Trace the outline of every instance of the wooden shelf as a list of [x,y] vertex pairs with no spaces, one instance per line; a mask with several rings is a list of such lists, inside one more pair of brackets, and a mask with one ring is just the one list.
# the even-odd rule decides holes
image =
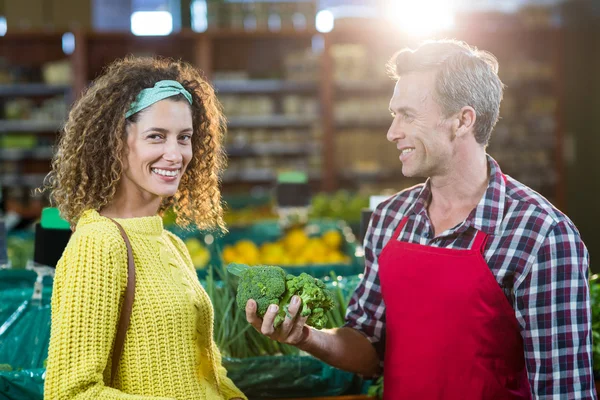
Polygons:
[[244,146],[228,146],[226,150],[228,156],[233,157],[246,157],[266,155],[284,156],[305,155],[315,152],[316,148],[315,144],[299,145],[294,145],[274,143],[266,143],[264,144],[256,144]]
[[269,116],[237,116],[228,118],[228,128],[286,128],[288,127],[293,128],[304,128],[312,126],[316,122],[316,118],[304,117],[295,117],[280,115],[271,115]]
[[[222,182],[227,183],[243,182],[250,183],[272,183],[276,181],[277,177],[277,173],[274,169],[266,168],[254,168],[252,169],[246,169],[239,171],[226,170],[222,178]],[[321,174],[309,173],[309,180],[313,180],[313,181],[321,179]]]
[[199,34],[202,35],[206,35],[214,39],[234,38],[253,39],[280,39],[284,38],[295,39],[309,39],[316,35],[320,35],[321,33],[312,29],[302,31],[289,30],[273,31],[259,31],[231,30],[210,30]]
[[213,80],[212,83],[219,95],[220,94],[225,94],[264,93],[309,93],[316,92],[318,85],[313,82],[297,82],[281,80]]
[[387,81],[373,82],[365,81],[347,81],[335,83],[335,89],[337,93],[346,94],[378,94],[391,96],[394,86],[394,81],[391,80]]
[[40,148],[28,149],[4,149],[0,150],[0,159],[8,161],[19,161],[28,159],[45,160],[50,160],[54,153],[53,149],[50,147],[38,147]]
[[367,119],[351,121],[336,121],[335,126],[336,130],[340,131],[344,130],[361,129],[383,129],[387,130],[390,126],[392,122],[392,118],[390,117],[383,116],[378,119]]
[[0,96],[12,96],[16,97],[21,96],[41,96],[65,94],[71,91],[71,85],[52,85],[41,83],[18,83],[16,84],[0,84]]
[[[155,54],[183,59],[201,68],[209,79],[218,71],[247,71],[250,77],[282,77],[285,66],[283,54],[288,51],[304,51],[311,48],[312,39],[317,36],[323,39],[323,47],[314,57],[318,64],[314,82],[298,82],[279,79],[217,80],[212,81],[218,95],[289,94],[313,95],[319,99],[319,115],[312,117],[282,115],[284,110],[280,101],[275,102],[275,116],[240,116],[226,115],[229,129],[294,129],[301,131],[317,128],[322,132],[320,142],[315,144],[322,158],[320,180],[323,190],[331,191],[348,184],[351,179],[384,179],[387,174],[351,176],[336,167],[336,136],[343,130],[363,129],[381,133],[389,128],[391,120],[385,116],[370,119],[343,121],[335,118],[335,103],[350,98],[366,102],[375,96],[391,96],[393,81],[389,81],[382,75],[366,73],[365,81],[335,81],[336,73],[333,46],[345,43],[357,43],[365,46],[370,57],[389,57],[402,47],[419,45],[420,40],[402,33],[391,22],[367,20],[359,27],[340,22],[332,32],[322,34],[313,29],[305,31],[282,30],[278,32],[231,30],[210,30],[199,34],[188,29],[168,36],[136,36],[128,32],[92,32],[81,30],[75,32],[77,45],[72,59],[74,84],[72,93],[76,95],[94,78],[105,64],[132,52]],[[492,52],[498,57],[502,69],[514,54],[513,49],[518,49],[526,59],[539,59],[538,54],[552,58],[553,81],[559,81],[564,43],[560,40],[567,30],[560,28],[527,28],[511,22],[494,30],[494,23],[471,27],[472,21],[465,19],[460,26],[452,31],[440,33],[434,37],[454,37]],[[60,46],[61,32],[10,32],[0,42],[7,45],[5,52],[10,62],[31,61],[30,66],[65,57]],[[57,132],[63,124],[58,122],[0,121],[0,134],[8,132]],[[557,194],[553,198],[562,199],[564,195],[564,162],[561,157],[564,126],[559,111],[556,112],[556,154]],[[259,155],[280,156],[311,153],[300,148],[269,149],[228,147],[229,155],[233,157],[251,157]],[[0,86],[0,96],[26,95],[39,93],[58,94],[68,92],[67,87],[23,86]],[[263,182],[274,177],[254,171],[234,178],[248,181]],[[535,91],[537,85],[552,86],[552,81],[538,80],[515,83],[507,81],[509,90],[515,87],[532,86]],[[536,49],[535,44],[539,37],[557,44],[545,49]],[[14,159],[28,156],[42,157],[43,153],[21,153],[5,153]],[[564,89],[559,82],[556,93],[560,110]],[[557,206],[564,210],[563,200],[559,200]]]
[[46,174],[5,174],[2,176],[0,176],[0,186],[7,187],[23,187],[34,188],[38,187],[42,185]]
[[62,122],[56,121],[45,121],[23,120],[0,120],[0,133],[46,133],[56,132],[60,130],[62,126]]

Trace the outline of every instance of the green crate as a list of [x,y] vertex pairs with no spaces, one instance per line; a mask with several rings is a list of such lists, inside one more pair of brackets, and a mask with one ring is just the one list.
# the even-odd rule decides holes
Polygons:
[[[319,278],[329,276],[332,271],[337,275],[342,276],[355,275],[363,272],[364,268],[363,258],[356,255],[358,245],[350,227],[345,222],[326,219],[310,220],[306,228],[310,237],[321,236],[324,232],[334,229],[342,233],[344,240],[342,247],[343,253],[350,258],[350,263],[328,264],[317,264],[290,266],[284,266],[285,271],[295,275],[305,272]],[[234,228],[224,235],[220,235],[204,232],[194,232],[178,230],[173,231],[184,240],[192,236],[197,237],[206,244],[211,255],[211,263],[218,267],[222,266],[221,252],[226,245],[231,245],[241,240],[249,240],[259,246],[267,242],[273,242],[281,238],[284,234],[277,221],[265,221],[242,228]],[[198,269],[198,276],[203,279],[207,272],[203,269]]]

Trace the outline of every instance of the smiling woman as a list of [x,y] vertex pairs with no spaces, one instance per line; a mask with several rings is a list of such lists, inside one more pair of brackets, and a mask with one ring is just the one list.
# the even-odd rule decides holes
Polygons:
[[[181,240],[163,228],[160,213],[172,206],[180,224],[202,228],[224,229],[218,179],[224,160],[222,149],[223,117],[211,86],[201,78],[201,73],[187,63],[151,58],[128,58],[114,63],[90,87],[72,109],[60,140],[46,188],[63,216],[76,228],[57,266],[52,301],[52,324],[44,397],[55,399],[86,398],[135,399],[241,399],[245,397],[228,378],[213,338],[213,309],[207,294],[199,283],[189,253]],[[134,270],[129,270],[127,240],[131,245]],[[134,303],[125,300],[133,287]],[[121,315],[127,315],[129,326],[122,324]],[[125,336],[119,334],[124,325]]]

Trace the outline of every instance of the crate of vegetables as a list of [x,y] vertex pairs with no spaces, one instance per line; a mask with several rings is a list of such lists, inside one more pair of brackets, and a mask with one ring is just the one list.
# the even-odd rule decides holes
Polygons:
[[363,271],[362,258],[357,255],[357,243],[350,227],[342,221],[326,220],[312,220],[307,225],[294,227],[286,231],[282,230],[277,221],[266,221],[254,224],[248,228],[235,230],[224,236],[215,240],[212,263],[219,264],[241,263],[252,266],[259,265],[277,265],[287,270],[292,274],[297,274],[305,272],[317,277],[328,276],[331,271],[338,275],[346,275],[357,274]]

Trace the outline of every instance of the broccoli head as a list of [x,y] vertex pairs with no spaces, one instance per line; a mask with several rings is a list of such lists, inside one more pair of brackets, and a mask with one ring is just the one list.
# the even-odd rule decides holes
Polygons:
[[275,319],[274,326],[278,327],[285,319],[286,315],[290,317],[289,308],[292,296],[296,295],[301,298],[302,304],[300,315],[307,318],[307,324],[318,329],[325,327],[327,320],[326,313],[336,305],[333,296],[322,281],[302,272],[299,276],[286,274],[281,267],[267,266],[249,267],[242,264],[230,264],[228,271],[240,277],[236,299],[238,307],[241,311],[245,310],[246,304],[249,299],[254,299],[258,304],[257,315],[263,317],[270,304],[277,304],[279,308],[279,313]]
[[280,299],[284,294],[286,290],[286,275],[282,268],[270,266],[260,266],[245,269],[240,276],[236,300],[239,310],[245,310],[246,304],[249,299],[254,299],[257,303],[257,313],[261,318],[265,314],[270,304],[279,304]]
[[307,324],[321,330],[327,324],[327,317],[325,314],[335,306],[335,302],[332,294],[321,280],[313,277],[306,273],[301,273],[299,276],[287,275],[286,280],[286,292],[284,297],[280,303],[280,310],[274,324],[276,327],[283,322],[286,315],[289,315],[288,308],[292,297],[296,295],[300,297],[302,301],[302,308],[299,313],[303,317],[307,317]]

